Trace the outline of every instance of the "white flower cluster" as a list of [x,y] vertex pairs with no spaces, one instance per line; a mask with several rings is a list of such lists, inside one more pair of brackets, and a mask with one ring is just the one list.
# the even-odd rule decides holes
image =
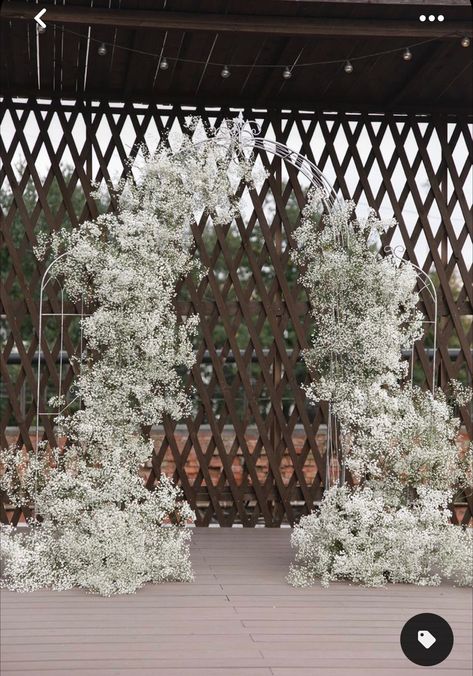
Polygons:
[[[181,501],[180,491],[167,477],[162,477],[155,491],[146,493],[142,483],[133,491],[131,475],[122,478],[127,486],[128,495],[120,495],[127,500],[120,504],[116,487],[110,489],[103,483],[105,495],[99,492],[100,481],[57,471],[47,490],[41,493],[41,507],[48,510],[41,524],[33,523],[27,535],[12,527],[5,528],[2,538],[2,555],[4,559],[4,585],[15,591],[31,591],[45,587],[61,590],[79,586],[106,596],[118,593],[131,593],[146,582],[189,581],[192,577],[189,553],[190,530],[179,526],[194,517],[186,502]],[[171,516],[178,521],[166,525]],[[116,477],[110,476],[110,481],[119,482]]]
[[293,532],[292,543],[297,550],[295,563],[291,567],[288,580],[296,586],[308,586],[319,580],[326,587],[332,580],[345,579],[368,586],[381,586],[387,582],[423,585],[438,585],[444,575],[460,586],[472,583],[471,561],[473,542],[473,529],[464,530],[450,523],[451,513],[447,506],[446,492],[420,488],[417,499],[410,505],[392,505],[382,492],[376,492],[367,486],[351,488],[343,486],[332,488],[326,493],[320,514],[304,516]]
[[464,487],[472,478],[469,470],[470,454],[461,454],[456,442],[459,430],[459,420],[455,417],[444,393],[439,389],[434,398],[431,392],[415,387],[398,385],[387,388],[376,382],[364,391],[356,387],[346,402],[337,408],[349,445],[346,464],[356,481],[363,482],[368,477],[371,486],[381,489],[389,485],[389,494],[394,494],[399,501],[404,494],[421,486],[427,486],[435,490],[450,490],[453,486]]
[[0,488],[8,497],[12,505],[16,507],[33,504],[35,492],[42,489],[48,479],[51,469],[55,462],[57,449],[48,449],[46,443],[40,442],[37,453],[32,453],[13,445],[0,451],[0,463],[2,470],[0,477]]
[[160,423],[165,414],[176,420],[190,412],[190,399],[183,386],[178,369],[191,369],[195,359],[192,342],[199,321],[194,315],[179,321],[173,304],[177,282],[192,271],[200,273],[189,247],[192,220],[204,210],[216,225],[231,220],[239,202],[236,190],[242,180],[251,182],[252,162],[238,150],[238,144],[215,135],[200,145],[187,138],[176,155],[163,148],[146,160],[139,183],[130,178],[119,186],[119,211],[53,235],[50,246],[55,258],[66,252],[55,267],[71,300],[85,299],[95,311],[81,323],[88,351],[76,383],[84,406],[71,416],[59,415],[56,422],[67,439],[66,447],[55,453],[42,449],[37,463],[34,456],[25,459],[25,451],[9,449],[3,453],[1,485],[17,505],[33,500],[42,523],[34,522],[26,535],[7,527],[2,532],[5,584],[11,589],[26,590],[47,586],[58,589],[80,586],[106,595],[133,591],[146,581],[187,580],[193,578],[188,555],[190,531],[182,527],[195,517],[178,489],[164,476],[153,492],[146,489],[137,469],[151,456],[152,444],[141,435],[144,427]]
[[370,244],[373,232],[381,233],[393,223],[377,220],[372,213],[363,223],[350,217],[355,205],[351,202],[337,204],[321,222],[320,205],[323,195],[317,190],[311,193],[303,215],[302,223],[294,235],[299,248],[294,254],[294,259],[304,270],[302,281],[308,293],[314,324],[311,346],[303,356],[315,380],[306,393],[312,400],[331,400],[335,407],[344,400],[352,387],[364,388],[378,379],[394,385],[404,373],[406,364],[400,361],[400,349],[410,346],[421,335],[422,317],[416,308],[418,297],[413,291],[416,280],[416,271],[408,264],[397,265],[392,257],[382,258]]
[[[472,530],[451,525],[449,507],[454,489],[472,483],[471,452],[461,452],[457,445],[459,422],[442,390],[432,394],[406,383],[406,363],[401,361],[401,351],[420,336],[423,319],[416,308],[418,298],[415,292],[416,272],[408,262],[399,264],[392,257],[382,258],[372,245],[373,236],[394,224],[381,222],[372,215],[363,223],[353,218],[354,204],[337,205],[325,218],[321,211],[322,193],[314,192],[311,196],[300,227],[295,234],[299,247],[294,257],[304,269],[303,282],[308,292],[315,329],[305,359],[314,381],[305,391],[311,401],[329,400],[338,422],[344,461],[354,481],[354,487],[335,487],[327,491],[318,511],[304,517],[295,529],[292,542],[297,551],[289,579],[296,585],[312,584],[319,576],[326,585],[330,580],[349,579],[369,585],[400,581],[435,585],[443,574],[462,584],[471,583]],[[456,391],[457,398],[465,399],[468,393]]]

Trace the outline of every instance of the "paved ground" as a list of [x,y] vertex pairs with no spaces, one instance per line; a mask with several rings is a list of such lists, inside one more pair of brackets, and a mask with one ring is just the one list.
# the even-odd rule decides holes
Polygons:
[[[469,676],[472,672],[472,590],[447,587],[421,588],[399,585],[380,590],[370,590],[344,584],[300,590],[288,586],[284,580],[290,558],[289,529],[200,529],[195,531],[192,555],[197,578],[194,584],[148,585],[135,595],[105,599],[78,591],[23,594],[2,592],[2,676],[192,676],[395,676],[432,672],[446,676]],[[455,644],[451,654],[441,665],[429,668],[413,666],[402,654],[399,644],[400,630],[407,619],[420,612],[434,612],[443,616],[453,627]]]

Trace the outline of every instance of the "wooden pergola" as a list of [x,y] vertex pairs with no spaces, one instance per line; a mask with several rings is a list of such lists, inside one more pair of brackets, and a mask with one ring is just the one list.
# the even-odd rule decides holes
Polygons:
[[[468,244],[472,231],[471,193],[472,121],[471,47],[463,47],[473,35],[469,0],[295,1],[214,1],[169,0],[158,7],[155,0],[78,0],[57,4],[5,1],[0,12],[0,38],[4,47],[0,71],[2,139],[0,181],[9,196],[2,213],[2,237],[10,262],[2,292],[2,315],[6,324],[1,367],[8,401],[2,412],[0,444],[16,441],[29,447],[36,403],[33,394],[20,405],[23,392],[35,393],[38,307],[37,290],[44,265],[30,260],[38,229],[53,229],[97,216],[97,206],[90,195],[92,182],[108,181],[129,171],[129,160],[138,161],[141,147],[184,127],[189,114],[200,116],[204,125],[215,126],[238,114],[260,123],[262,135],[290,144],[327,174],[338,193],[398,219],[398,230],[387,234],[383,245],[402,240],[407,257],[429,273],[434,267],[438,280],[440,322],[436,381],[443,386],[452,378],[471,379],[472,293]],[[300,288],[288,282],[292,236],[307,190],[296,169],[260,150],[256,158],[269,172],[262,189],[251,194],[251,212],[216,233],[209,249],[206,217],[193,226],[196,249],[209,273],[198,286],[188,278],[179,290],[178,307],[181,313],[197,312],[201,317],[202,339],[190,380],[197,393],[196,415],[179,426],[167,420],[158,438],[147,481],[150,487],[164,466],[171,468],[197,514],[197,525],[242,523],[246,525],[292,523],[321,499],[324,483],[324,406],[309,411],[302,390],[301,353],[310,330],[309,308]],[[59,343],[41,345],[44,358],[40,392],[45,400],[48,383],[57,386]],[[432,385],[430,344],[427,339],[415,346],[414,360],[426,386]],[[463,495],[455,517],[467,524],[473,513],[472,495]],[[45,7],[46,32],[39,34],[33,17]],[[52,419],[44,418],[44,438],[56,444]],[[70,356],[79,350],[66,325],[65,348]],[[432,301],[423,293],[420,301],[428,319],[433,320]],[[25,344],[21,329],[31,316],[32,340]],[[460,414],[471,437],[471,414],[465,407]],[[50,312],[58,311],[58,298],[51,293],[46,304]],[[234,231],[242,242],[236,252],[229,243]],[[17,522],[22,512],[5,513],[2,519]],[[75,374],[68,368],[63,383],[68,388]],[[239,274],[241,264],[251,273],[244,281]],[[19,174],[14,165],[21,156],[25,162]],[[411,49],[412,60],[402,59],[405,48]],[[352,64],[354,72],[346,73],[346,60]],[[52,209],[53,190],[60,200]],[[72,168],[65,178],[66,157]],[[231,76],[220,76],[226,64]],[[216,329],[223,338],[215,344]]]
[[[8,0],[2,5],[2,42],[9,57],[3,61],[0,84],[4,95],[55,97],[191,105],[311,108],[328,110],[471,113],[471,51],[457,48],[462,35],[472,37],[471,8],[468,0],[431,1],[375,0],[371,2],[272,0],[222,2],[182,0],[158,3],[153,0],[125,0],[121,3],[98,0],[94,2],[37,3]],[[404,68],[398,53],[380,55],[364,60],[349,79],[337,62],[310,68],[297,64],[348,59],[355,63],[357,58],[419,43],[413,63]],[[44,35],[37,35],[33,18],[41,7],[48,9],[43,18],[50,26]],[[282,68],[294,65],[294,78],[281,82]],[[421,13],[445,16],[444,21],[418,21]],[[219,77],[222,63],[232,68],[232,76],[224,81]],[[105,57],[97,54],[97,42],[110,46]],[[165,55],[170,67],[165,71],[158,68]],[[279,64],[281,69],[265,68],[265,64]]]

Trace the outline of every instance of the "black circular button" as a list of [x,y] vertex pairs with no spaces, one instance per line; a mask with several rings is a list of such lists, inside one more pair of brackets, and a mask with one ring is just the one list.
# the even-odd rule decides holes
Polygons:
[[426,666],[437,665],[446,659],[452,650],[454,639],[452,629],[446,620],[439,615],[427,613],[423,613],[415,616],[408,620],[402,629],[400,637],[401,648],[408,659],[417,665]]

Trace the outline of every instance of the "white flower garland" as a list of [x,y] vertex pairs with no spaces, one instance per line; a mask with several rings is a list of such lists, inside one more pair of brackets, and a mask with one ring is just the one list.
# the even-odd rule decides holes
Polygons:
[[[302,518],[292,537],[296,557],[288,579],[295,585],[310,585],[319,577],[325,586],[330,580],[347,579],[369,585],[379,585],[388,581],[421,584],[439,584],[441,574],[461,584],[472,584],[472,530],[451,525],[449,508],[454,488],[472,484],[471,452],[461,453],[456,443],[460,424],[442,391],[432,394],[406,383],[407,364],[401,361],[401,351],[420,336],[422,318],[416,308],[418,297],[414,291],[416,272],[408,262],[399,263],[392,257],[382,258],[372,244],[374,238],[394,223],[378,221],[372,213],[364,223],[352,217],[354,203],[336,205],[326,218],[321,216],[321,193],[314,191],[310,197],[300,228],[294,233],[299,247],[293,258],[305,268],[303,281],[309,296],[314,325],[311,344],[304,356],[314,380],[305,390],[310,401],[329,400],[338,421],[345,460],[356,486],[335,486],[326,491],[319,510]],[[457,399],[468,398],[469,392],[457,391]]]
[[189,556],[190,531],[182,527],[195,516],[172,482],[164,476],[154,491],[147,491],[137,469],[151,456],[153,444],[141,436],[142,427],[160,423],[165,414],[176,420],[190,412],[190,401],[177,370],[191,368],[195,360],[192,341],[199,320],[193,315],[179,322],[173,304],[176,282],[191,271],[200,272],[189,250],[192,220],[205,210],[216,225],[231,220],[237,208],[235,189],[242,180],[252,183],[252,164],[238,146],[238,131],[229,127],[200,144],[186,137],[175,155],[165,148],[145,160],[139,183],[130,178],[120,185],[118,213],[102,215],[72,231],[63,230],[51,237],[51,253],[56,258],[66,252],[55,267],[71,300],[86,299],[96,310],[82,322],[89,358],[82,362],[77,387],[84,405],[75,415],[58,415],[59,434],[67,435],[68,443],[61,451],[49,451],[44,445],[28,460],[23,450],[9,449],[3,453],[2,463],[6,469],[0,483],[17,506],[34,500],[43,522],[33,522],[25,535],[10,527],[1,529],[5,587],[22,591],[46,587],[62,589],[78,586],[103,594],[132,592],[147,581],[192,580]]

